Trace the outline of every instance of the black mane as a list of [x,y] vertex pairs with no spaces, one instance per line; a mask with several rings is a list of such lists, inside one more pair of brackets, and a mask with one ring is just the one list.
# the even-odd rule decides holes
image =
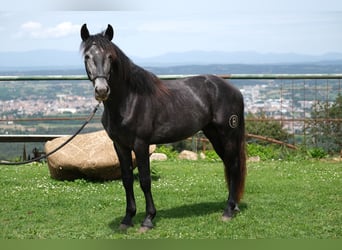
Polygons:
[[158,95],[167,93],[167,89],[158,77],[152,73],[132,63],[130,79],[129,80],[129,85],[132,91],[142,95],[146,94],[149,95]]

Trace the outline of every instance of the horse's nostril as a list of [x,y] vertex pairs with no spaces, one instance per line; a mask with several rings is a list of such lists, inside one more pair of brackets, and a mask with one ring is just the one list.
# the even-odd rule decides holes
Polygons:
[[108,86],[96,86],[95,89],[95,93],[97,93],[99,95],[106,95],[108,94],[110,90]]

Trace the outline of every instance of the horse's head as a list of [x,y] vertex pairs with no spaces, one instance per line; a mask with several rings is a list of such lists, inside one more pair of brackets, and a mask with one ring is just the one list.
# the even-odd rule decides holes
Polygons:
[[115,56],[115,52],[110,48],[111,41],[113,37],[114,33],[112,26],[108,24],[107,29],[103,33],[95,35],[90,35],[86,24],[84,24],[81,29],[81,36],[83,43],[83,52],[86,71],[88,75],[89,80],[93,83],[95,95],[95,99],[101,102],[107,100],[109,96],[110,92],[110,88],[109,81],[111,74],[111,65],[113,61]]

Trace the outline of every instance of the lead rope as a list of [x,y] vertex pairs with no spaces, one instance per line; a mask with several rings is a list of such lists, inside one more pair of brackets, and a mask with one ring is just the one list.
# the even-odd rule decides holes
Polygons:
[[67,144],[77,135],[81,132],[88,123],[92,120],[100,105],[100,103],[98,103],[95,107],[92,112],[89,116],[85,121],[81,127],[69,138],[63,143],[59,146],[47,154],[44,155],[39,157],[34,158],[30,160],[18,162],[5,162],[1,161],[0,164],[1,165],[21,165],[31,163],[46,158],[51,155],[53,154],[62,148]]

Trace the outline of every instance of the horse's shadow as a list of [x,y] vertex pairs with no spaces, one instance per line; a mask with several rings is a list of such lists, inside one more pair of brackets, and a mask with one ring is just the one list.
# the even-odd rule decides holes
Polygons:
[[[226,200],[221,202],[203,202],[191,204],[184,205],[167,209],[162,209],[157,211],[157,215],[154,221],[155,225],[157,225],[159,220],[166,218],[177,218],[196,217],[216,213],[223,213],[223,209],[226,204]],[[123,216],[116,218],[109,223],[109,227],[115,232],[120,232],[119,227]],[[139,212],[134,219],[135,223],[143,221],[145,216],[145,212]],[[239,206],[241,212],[247,209],[247,203],[240,203]]]

